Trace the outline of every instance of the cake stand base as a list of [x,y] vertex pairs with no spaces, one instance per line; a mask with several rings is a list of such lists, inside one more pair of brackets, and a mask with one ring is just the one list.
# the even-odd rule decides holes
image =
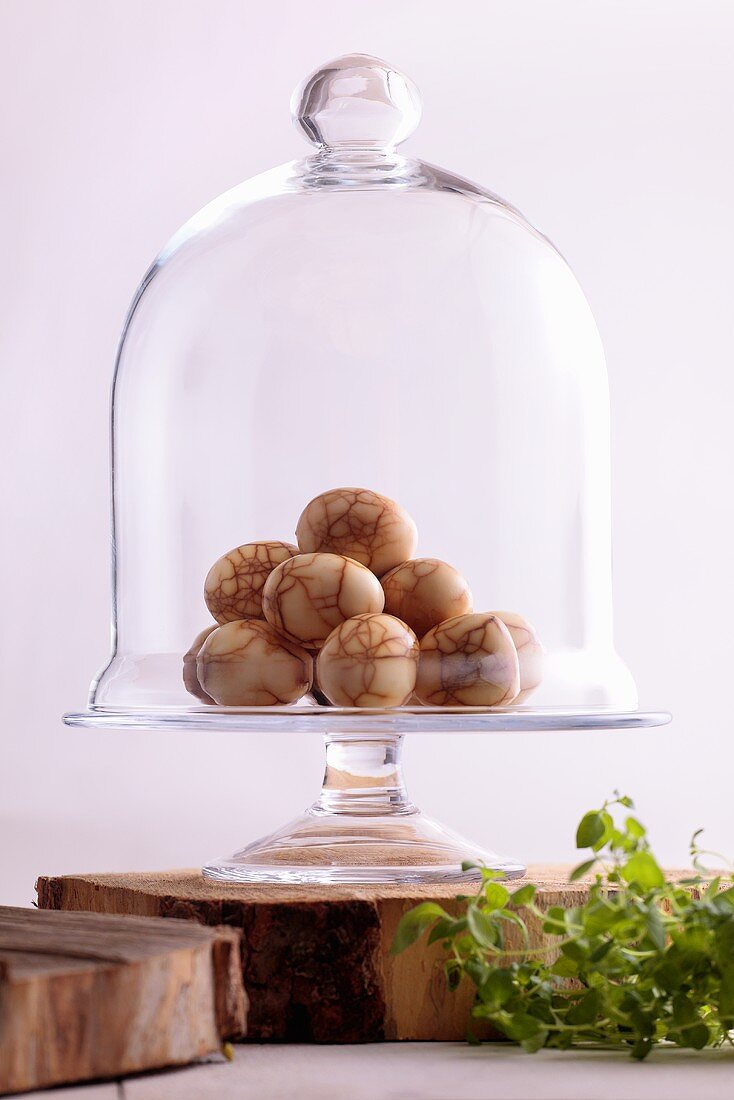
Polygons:
[[326,737],[326,770],[320,798],[310,809],[277,831],[248,845],[230,857],[212,862],[202,869],[205,876],[219,881],[249,883],[321,884],[338,883],[426,883],[471,881],[481,877],[477,867],[462,868],[469,861],[503,873],[507,879],[523,876],[526,867],[514,860],[476,846],[422,813],[408,800],[400,762],[402,736],[334,734]]
[[399,815],[376,815],[322,814],[312,808],[274,833],[250,844],[231,857],[213,862],[202,870],[206,877],[222,881],[249,883],[325,884],[334,883],[428,883],[469,881],[478,877],[478,870],[462,871],[462,862],[470,860],[501,872],[507,879],[522,876],[526,869],[520,863],[480,848],[417,810]]

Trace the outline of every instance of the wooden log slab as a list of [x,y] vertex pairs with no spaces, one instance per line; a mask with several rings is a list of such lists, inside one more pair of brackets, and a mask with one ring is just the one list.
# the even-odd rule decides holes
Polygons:
[[183,1064],[220,1048],[224,1038],[244,1033],[246,1002],[240,966],[240,932],[231,928],[203,928],[186,921],[96,915],[84,912],[45,912],[34,909],[0,908],[0,1094],[95,1078],[115,1077],[141,1070]]
[[[400,916],[420,900],[437,899],[449,910],[456,910],[456,895],[473,888],[447,885],[316,886],[230,885],[206,880],[199,871],[183,870],[157,873],[80,875],[38,879],[37,887],[41,908],[184,918],[207,925],[227,925],[243,931],[242,958],[244,981],[250,1003],[247,1038],[256,1041],[334,1042],[347,1043],[388,1040],[459,1040],[465,1038],[472,993],[468,987],[449,994],[437,964],[441,944],[413,949],[393,958],[389,951]],[[530,866],[525,880],[538,884],[538,907],[578,904],[586,895],[589,881],[568,885],[568,867]],[[539,922],[530,919],[529,930],[533,946],[545,942]]]

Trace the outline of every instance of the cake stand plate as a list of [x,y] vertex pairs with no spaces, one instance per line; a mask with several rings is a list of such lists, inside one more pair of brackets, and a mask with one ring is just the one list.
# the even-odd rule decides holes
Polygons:
[[602,706],[533,708],[529,707],[441,707],[421,706],[387,709],[325,707],[316,705],[261,707],[224,707],[211,705],[194,707],[114,708],[93,706],[83,711],[66,713],[63,719],[66,725],[73,727],[123,729],[213,730],[260,733],[264,732],[373,733],[489,733],[634,729],[666,725],[671,719],[670,713],[658,710],[620,709]]
[[617,711],[606,708],[563,709],[497,708],[401,708],[390,710],[308,707],[238,708],[208,707],[146,711],[94,709],[64,716],[68,726],[195,730],[320,732],[326,739],[326,765],[322,790],[316,802],[295,820],[227,857],[207,864],[202,871],[207,878],[230,883],[333,884],[466,882],[480,877],[480,865],[496,871],[509,880],[525,874],[523,863],[480,847],[422,813],[408,798],[400,757],[405,733],[504,733],[513,732],[633,729],[664,725],[671,715],[660,711]]

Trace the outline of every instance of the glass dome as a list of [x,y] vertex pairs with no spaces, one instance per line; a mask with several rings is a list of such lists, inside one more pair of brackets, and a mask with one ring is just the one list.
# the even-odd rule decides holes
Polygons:
[[[125,322],[115,372],[112,407],[113,547],[113,643],[111,660],[93,683],[88,710],[67,720],[87,724],[316,728],[325,732],[597,727],[650,724],[657,716],[639,714],[634,680],[613,646],[611,581],[609,411],[604,355],[594,320],[580,286],[559,252],[508,203],[473,183],[396,151],[419,123],[418,91],[407,77],[375,58],[353,54],[328,64],[304,81],[291,100],[294,121],[313,147],[308,156],[249,180],[213,201],[178,231],[143,278]],[[447,561],[468,580],[477,612],[509,607],[533,624],[544,650],[542,679],[535,689],[498,706],[426,705],[414,697],[395,709],[330,706],[316,691],[288,706],[220,705],[198,686],[192,667],[201,638],[216,626],[201,594],[210,567],[229,550],[263,539],[286,543],[297,554],[295,526],[308,501],[335,486],[365,486],[401,503],[420,531],[416,555]]]

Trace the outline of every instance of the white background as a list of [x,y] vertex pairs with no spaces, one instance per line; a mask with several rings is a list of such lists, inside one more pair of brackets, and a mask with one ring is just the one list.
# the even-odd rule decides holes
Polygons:
[[702,824],[712,845],[734,853],[732,675],[734,268],[734,6],[724,2],[433,2],[408,0],[250,4],[240,0],[5,0],[0,9],[0,336],[2,415],[0,594],[2,725],[0,729],[0,902],[30,904],[37,873],[190,866],[239,846],[301,810],[315,796],[322,766],[321,744],[315,736],[89,733],[64,729],[59,715],[81,705],[108,646],[108,396],[114,350],[127,304],[148,262],[179,224],[212,197],[246,177],[305,151],[287,116],[290,90],[311,69],[339,54],[358,50],[383,56],[414,77],[424,95],[424,121],[407,148],[503,194],[559,245],[587,292],[607,349],[612,403],[616,643],[637,677],[642,703],[674,711],[674,726],[653,732],[413,738],[406,751],[411,794],[423,807],[478,840],[531,861],[573,858],[572,833],[579,814],[618,787],[633,794],[662,857],[671,865],[685,863],[688,834]]

